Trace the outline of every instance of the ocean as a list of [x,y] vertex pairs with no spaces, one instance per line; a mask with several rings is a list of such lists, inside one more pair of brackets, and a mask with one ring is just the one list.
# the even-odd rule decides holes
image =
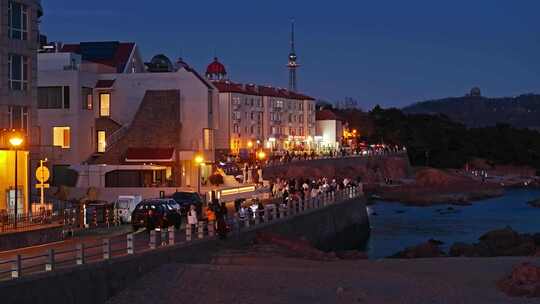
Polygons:
[[473,202],[472,206],[437,205],[430,207],[408,207],[399,203],[392,202],[378,201],[367,207],[370,220],[371,233],[365,247],[371,260],[386,257],[406,248],[425,242],[429,239],[436,239],[445,243],[441,247],[446,251],[455,242],[464,242],[468,243],[477,242],[478,238],[487,231],[508,226],[521,233],[531,233],[540,232],[540,208],[533,208],[526,203],[534,199],[540,198],[540,190],[519,189],[506,190],[505,196]]

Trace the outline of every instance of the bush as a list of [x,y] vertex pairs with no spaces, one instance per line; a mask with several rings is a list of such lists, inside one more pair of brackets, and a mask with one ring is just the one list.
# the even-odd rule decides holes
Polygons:
[[215,173],[208,177],[210,183],[213,185],[218,186],[224,184],[224,181],[223,176],[217,173]]

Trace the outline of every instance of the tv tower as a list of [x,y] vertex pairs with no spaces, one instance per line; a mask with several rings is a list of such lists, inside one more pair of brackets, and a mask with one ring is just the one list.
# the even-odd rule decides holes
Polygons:
[[293,92],[297,91],[297,76],[296,71],[299,66],[297,62],[297,56],[295,52],[295,37],[294,20],[295,19],[291,20],[291,39],[290,44],[291,48],[290,52],[288,56],[288,64],[287,66],[289,70],[289,90]]

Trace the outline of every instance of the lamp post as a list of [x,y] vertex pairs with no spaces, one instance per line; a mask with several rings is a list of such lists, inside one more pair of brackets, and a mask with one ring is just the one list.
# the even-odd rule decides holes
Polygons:
[[197,165],[197,191],[200,195],[201,189],[201,166],[204,161],[204,160],[203,156],[199,155],[198,154],[195,158],[195,162]]
[[15,151],[15,175],[14,179],[15,187],[15,191],[14,212],[14,227],[16,230],[17,226],[18,206],[18,153],[18,147],[23,143],[24,139],[20,136],[18,134],[14,134],[9,138],[9,142],[14,149]]

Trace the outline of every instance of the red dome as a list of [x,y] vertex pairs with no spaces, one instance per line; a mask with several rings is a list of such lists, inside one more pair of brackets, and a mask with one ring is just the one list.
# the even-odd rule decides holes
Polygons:
[[216,75],[223,76],[227,74],[226,70],[224,65],[219,62],[217,57],[215,57],[213,62],[207,66],[206,75],[210,76],[212,75]]

